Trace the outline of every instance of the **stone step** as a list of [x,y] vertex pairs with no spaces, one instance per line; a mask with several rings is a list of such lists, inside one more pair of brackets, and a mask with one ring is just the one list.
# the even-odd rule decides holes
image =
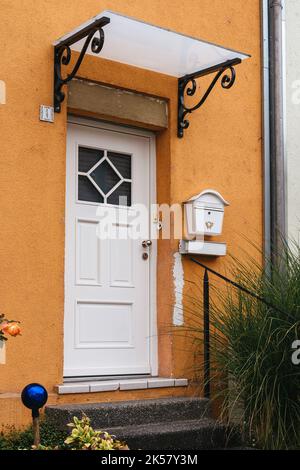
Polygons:
[[232,446],[239,445],[238,439],[233,434],[229,440],[225,426],[211,419],[205,418],[197,419],[166,422],[161,422],[139,425],[135,425],[109,428],[108,431],[117,438],[127,443],[130,449],[135,450],[190,450],[219,449],[228,446]]
[[172,397],[168,398],[103,403],[56,405],[47,406],[45,411],[48,419],[59,429],[66,429],[66,424],[72,421],[73,416],[81,417],[85,413],[91,420],[91,425],[96,428],[105,430],[114,427],[119,427],[135,425],[146,425],[152,423],[166,423],[193,420],[198,420],[210,417],[210,408],[209,401],[201,398]]

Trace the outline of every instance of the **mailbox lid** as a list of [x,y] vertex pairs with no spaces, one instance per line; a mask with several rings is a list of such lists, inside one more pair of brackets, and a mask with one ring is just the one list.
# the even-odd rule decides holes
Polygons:
[[220,193],[212,189],[208,189],[203,191],[185,202],[189,204],[193,204],[193,208],[202,208],[220,211],[224,212],[224,207],[230,204],[222,197]]
[[209,203],[209,204],[204,202],[198,201],[197,200],[193,203],[193,207],[196,209],[208,210],[220,212],[224,212],[224,206],[222,207],[218,204]]

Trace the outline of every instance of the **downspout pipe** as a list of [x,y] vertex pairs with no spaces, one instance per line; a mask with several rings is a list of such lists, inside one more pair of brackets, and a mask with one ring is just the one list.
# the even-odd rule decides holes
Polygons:
[[261,5],[261,32],[262,54],[262,88],[263,92],[262,109],[262,121],[263,143],[263,174],[264,182],[263,186],[264,196],[264,218],[263,222],[264,228],[263,232],[264,236],[264,251],[265,259],[269,260],[271,257],[271,211],[270,170],[270,78],[269,55],[269,0],[262,0]]
[[284,113],[283,72],[283,46],[282,17],[283,4],[282,0],[268,0],[269,32],[269,90],[270,112],[270,228],[271,250],[271,258],[274,263],[282,250],[283,242],[286,238],[287,233],[286,212],[286,182],[284,142]]

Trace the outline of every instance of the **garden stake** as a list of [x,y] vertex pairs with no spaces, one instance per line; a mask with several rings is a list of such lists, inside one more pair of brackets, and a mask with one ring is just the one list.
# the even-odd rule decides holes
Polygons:
[[40,438],[39,415],[39,409],[45,405],[48,399],[48,395],[46,389],[41,384],[33,383],[26,386],[23,390],[21,396],[22,401],[24,405],[28,408],[32,410],[33,431],[34,441],[34,446],[37,447],[40,445]]
[[34,446],[37,447],[40,445],[40,435],[39,416],[39,410],[33,409],[32,411],[33,429]]

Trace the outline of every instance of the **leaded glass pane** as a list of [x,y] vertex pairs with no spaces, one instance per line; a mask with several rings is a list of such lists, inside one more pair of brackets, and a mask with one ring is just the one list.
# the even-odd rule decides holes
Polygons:
[[122,154],[114,152],[108,152],[107,155],[109,159],[120,173],[122,175],[124,179],[131,179],[131,155]]
[[78,164],[78,168],[79,172],[87,173],[104,155],[104,151],[102,150],[94,149],[83,147],[79,147]]
[[78,178],[78,200],[83,201],[92,202],[103,203],[104,201],[103,197],[94,186],[88,178],[88,177],[83,175],[79,175]]
[[106,160],[105,160],[89,175],[92,177],[104,194],[106,194],[121,180],[117,174],[114,170]]
[[131,183],[129,182],[124,182],[107,198],[107,202],[110,204],[131,206]]

